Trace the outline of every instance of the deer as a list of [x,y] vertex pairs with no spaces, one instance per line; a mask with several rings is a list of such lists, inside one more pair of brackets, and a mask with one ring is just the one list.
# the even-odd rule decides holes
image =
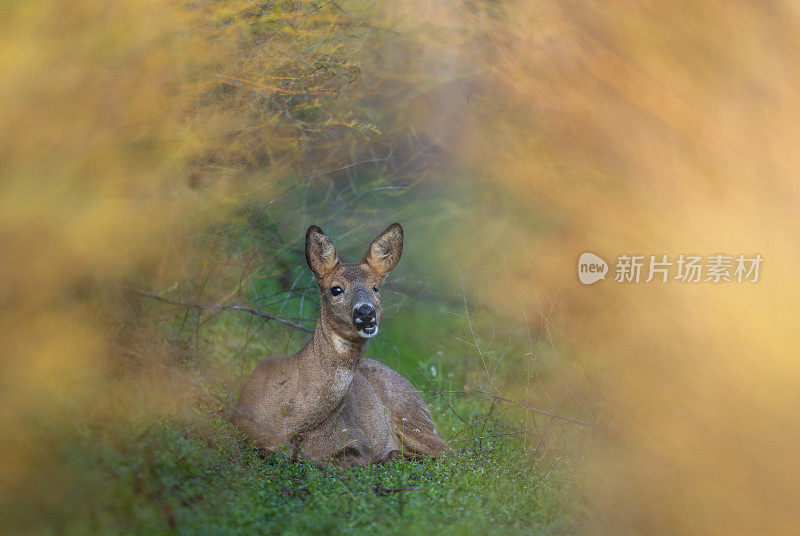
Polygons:
[[387,274],[397,266],[402,253],[404,236],[401,224],[393,223],[372,242],[359,263],[341,263],[333,243],[319,227],[311,225],[305,234],[305,258],[320,290],[320,315],[310,339],[302,349],[292,356],[271,357],[260,362],[242,386],[234,414],[234,421],[255,443],[265,456],[281,453],[322,466],[332,465],[341,467],[364,466],[401,458],[419,460],[438,457],[453,450],[437,434],[429,410],[421,396],[408,379],[379,361],[363,357],[368,341],[378,334],[383,315],[380,291]]

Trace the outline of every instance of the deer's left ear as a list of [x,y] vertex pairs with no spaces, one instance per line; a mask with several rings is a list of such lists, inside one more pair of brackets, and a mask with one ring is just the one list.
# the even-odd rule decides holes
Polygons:
[[403,248],[403,230],[400,224],[394,222],[376,238],[371,244],[361,262],[367,265],[380,277],[382,277],[396,266],[400,259]]
[[306,260],[315,277],[319,280],[332,272],[339,266],[340,262],[335,247],[331,241],[318,226],[312,225],[308,228],[306,235],[305,248]]

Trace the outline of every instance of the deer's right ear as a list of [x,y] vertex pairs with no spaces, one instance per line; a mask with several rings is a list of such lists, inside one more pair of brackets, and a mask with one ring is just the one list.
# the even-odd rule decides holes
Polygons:
[[381,279],[397,265],[402,254],[403,246],[403,230],[399,223],[393,223],[376,238],[371,244],[361,262],[368,265]]
[[306,232],[305,251],[307,263],[317,279],[321,279],[336,269],[339,265],[339,261],[335,246],[319,227],[311,225]]

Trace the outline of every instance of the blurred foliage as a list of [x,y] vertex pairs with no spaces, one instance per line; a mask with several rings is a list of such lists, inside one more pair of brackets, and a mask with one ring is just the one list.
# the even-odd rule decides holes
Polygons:
[[[2,518],[11,533],[142,533],[263,530],[307,533],[310,526],[403,532],[414,525],[476,531],[500,523],[511,533],[570,527],[558,464],[531,468],[532,448],[519,448],[511,425],[493,415],[490,402],[465,398],[464,381],[477,385],[472,352],[452,335],[462,326],[454,272],[431,270],[437,261],[452,262],[451,253],[438,247],[456,218],[468,217],[474,191],[455,192],[443,173],[454,164],[446,149],[466,73],[455,56],[432,53],[471,38],[465,26],[418,20],[420,6],[388,6],[355,2],[193,2],[179,5],[156,1],[126,5],[88,0],[75,3],[5,4],[0,29],[0,122],[11,127],[0,132],[1,187],[0,238],[5,261],[0,268],[3,284]],[[242,304],[313,328],[319,302],[302,253],[302,234],[309,223],[321,224],[338,243],[343,258],[357,260],[372,237],[391,220],[403,221],[408,238],[405,259],[386,289],[386,334],[369,347],[369,356],[384,360],[426,389],[442,432],[452,436],[465,453],[458,460],[422,465],[400,463],[336,476],[260,458],[225,419],[240,382],[265,355],[292,353],[303,344],[306,334],[252,315],[157,302],[130,292],[140,288],[172,301],[194,304]],[[421,485],[420,497],[375,496],[372,486],[385,480],[387,486]],[[516,453],[490,473],[478,465],[498,447]],[[498,501],[509,485],[520,489],[516,501]],[[285,495],[298,479],[307,495]]]
[[[330,530],[398,531],[416,526],[471,530],[689,534],[788,533],[796,527],[798,418],[797,311],[797,137],[799,12],[789,2],[602,3],[463,0],[455,2],[266,1],[11,2],[0,5],[0,404],[0,507],[15,532],[144,532],[246,530],[306,532],[314,519]],[[259,316],[201,306],[238,304],[311,328],[317,313],[316,290],[303,262],[302,235],[311,222],[331,235],[345,260],[358,260],[370,239],[391,221],[403,222],[407,239],[404,258],[386,286],[386,328],[367,350],[426,389],[439,427],[467,445],[458,459],[416,467],[404,464],[347,473],[325,494],[332,475],[259,458],[223,419],[240,382],[264,355],[293,353],[308,335]],[[574,260],[587,249],[610,261],[620,254],[759,253],[767,260],[758,285],[579,285]],[[377,478],[426,482],[426,491],[406,505],[362,492]],[[610,425],[599,434],[480,396],[482,389],[549,412]],[[577,471],[591,510],[581,519],[568,478]],[[313,493],[304,498],[275,495],[296,481]],[[140,289],[188,307],[134,295]],[[217,494],[237,503],[229,510],[210,495]],[[373,528],[366,519],[382,515],[388,524]],[[330,516],[305,513],[304,500]],[[268,498],[271,517],[256,509]]]

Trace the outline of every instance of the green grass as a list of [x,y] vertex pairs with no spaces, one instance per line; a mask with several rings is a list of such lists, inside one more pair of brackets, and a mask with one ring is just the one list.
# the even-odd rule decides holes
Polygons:
[[[390,307],[381,336],[371,342],[367,353],[404,374],[423,391],[442,438],[454,437],[455,455],[423,462],[397,461],[374,467],[324,470],[307,463],[288,461],[281,457],[263,458],[249,441],[227,418],[241,383],[266,354],[297,351],[309,335],[254,321],[251,315],[224,312],[205,322],[196,338],[191,317],[184,323],[179,307],[164,316],[160,330],[175,359],[159,375],[169,371],[177,380],[154,400],[180,400],[172,409],[154,412],[153,403],[111,393],[102,403],[108,406],[99,417],[72,415],[53,417],[39,437],[53,446],[52,467],[43,467],[29,484],[31,492],[4,502],[3,516],[11,534],[370,534],[568,534],[576,531],[582,508],[574,493],[569,463],[562,458],[539,459],[534,438],[512,434],[521,424],[507,413],[486,419],[491,407],[488,401],[468,396],[462,385],[474,373],[475,361],[463,343],[440,333],[459,334],[463,320],[432,301],[413,301],[398,309]],[[124,367],[121,374],[147,392],[147,379]],[[292,316],[299,313],[296,301],[289,301],[282,313]],[[314,301],[307,301],[304,317],[316,314]],[[151,310],[165,312],[163,304],[149,303]],[[455,433],[474,423],[464,434]]]
[[58,450],[74,479],[71,492],[57,501],[27,531],[39,534],[390,534],[563,534],[571,529],[573,516],[569,481],[558,473],[533,466],[515,441],[485,441],[480,451],[472,449],[450,457],[421,463],[401,461],[365,468],[323,470],[311,464],[292,462],[281,457],[263,458],[228,421],[222,406],[198,409],[191,422],[162,420],[139,430],[115,425],[83,431]]

